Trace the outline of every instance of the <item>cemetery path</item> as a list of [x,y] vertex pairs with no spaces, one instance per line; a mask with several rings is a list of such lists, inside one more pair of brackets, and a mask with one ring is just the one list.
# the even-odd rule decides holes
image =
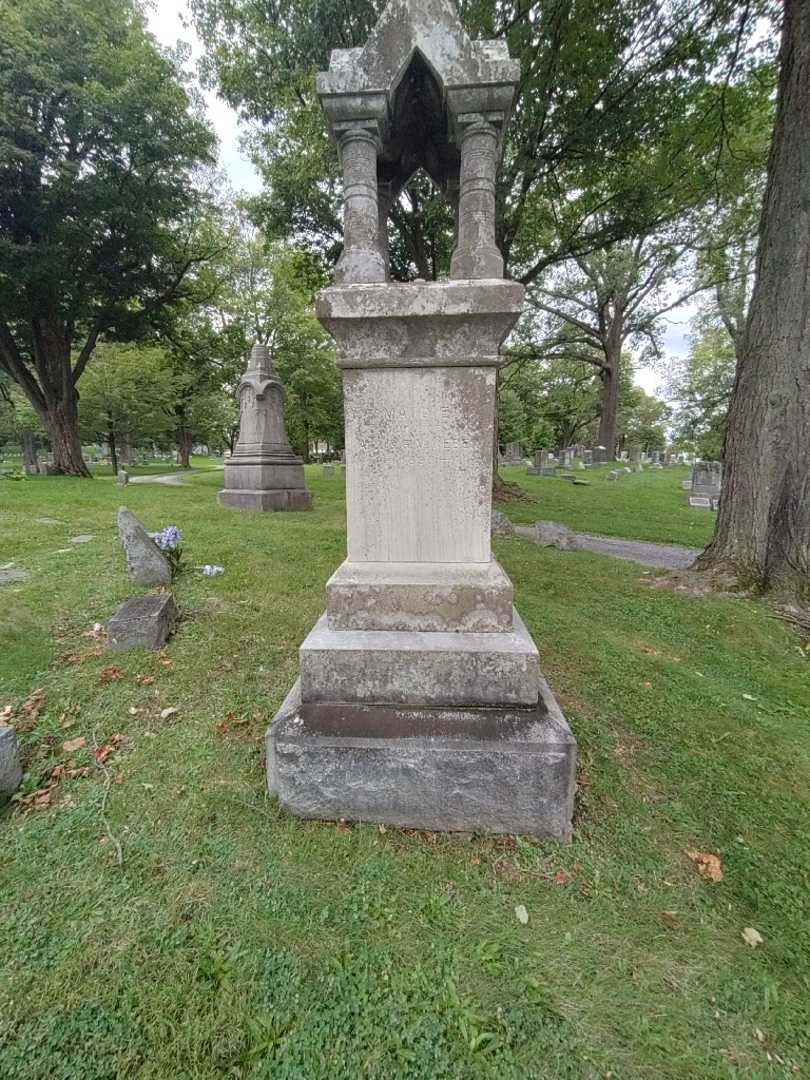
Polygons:
[[[580,533],[574,533],[576,548],[587,550],[659,569],[685,569],[691,566],[701,549],[672,545],[664,545],[655,543]],[[516,527],[516,533],[534,540],[535,532],[533,527]]]
[[129,479],[129,484],[157,483],[173,486],[186,486],[181,476],[177,474],[173,473],[172,474],[152,475],[134,476]]

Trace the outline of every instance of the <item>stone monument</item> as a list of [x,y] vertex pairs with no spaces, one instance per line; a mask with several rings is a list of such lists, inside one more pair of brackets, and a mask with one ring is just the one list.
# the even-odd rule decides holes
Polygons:
[[[267,732],[268,786],[284,807],[300,816],[386,823],[427,829],[523,833],[570,840],[577,743],[539,669],[538,650],[513,606],[512,582],[491,554],[490,532],[496,376],[502,343],[522,311],[523,286],[503,279],[503,261],[495,241],[495,177],[519,68],[502,41],[473,41],[465,34],[452,0],[390,0],[365,47],[333,51],[329,71],[318,75],[317,89],[340,154],[344,177],[344,249],[333,286],[319,293],[316,314],[337,342],[345,402],[348,556],[327,584],[327,610],[300,648],[300,676]],[[457,237],[449,281],[388,283],[386,225],[390,205],[421,166],[458,210]]]
[[254,344],[246,371],[239,384],[240,422],[239,438],[232,454],[226,461],[224,469],[224,488],[218,495],[220,505],[246,510],[265,511],[311,510],[313,497],[306,487],[302,459],[291,450],[284,423],[284,387],[275,369],[267,345]]

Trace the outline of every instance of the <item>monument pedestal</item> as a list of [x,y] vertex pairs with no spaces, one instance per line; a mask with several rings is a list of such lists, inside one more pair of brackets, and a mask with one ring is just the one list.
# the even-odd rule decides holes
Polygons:
[[239,386],[240,414],[240,434],[232,456],[226,460],[224,471],[224,489],[218,493],[219,505],[249,511],[304,511],[312,509],[312,495],[306,488],[302,458],[294,454],[287,440],[283,414],[284,390],[266,346],[254,345],[248,366]]
[[268,788],[291,813],[307,818],[369,822],[439,831],[528,834],[564,842],[570,841],[575,779],[576,742],[545,680],[537,678],[537,704],[522,708],[423,708],[345,704],[303,704],[300,681],[296,683],[278,713],[267,737]]
[[[315,313],[337,343],[337,362],[344,375],[348,557],[327,584],[327,609],[300,648],[300,677],[266,734],[268,786],[284,807],[299,815],[433,829],[530,834],[569,841],[575,784],[576,742],[539,669],[538,649],[513,606],[513,585],[491,553],[491,506],[497,370],[503,361],[499,348],[521,313],[524,287],[503,279],[503,261],[495,243],[495,173],[518,71],[503,42],[472,42],[447,0],[390,0],[365,48],[332,52],[330,71],[318,76],[318,91],[339,147],[344,176],[344,252],[336,270],[338,284],[319,293]],[[458,205],[457,240],[448,281],[395,284],[386,281],[385,213],[421,164]]]

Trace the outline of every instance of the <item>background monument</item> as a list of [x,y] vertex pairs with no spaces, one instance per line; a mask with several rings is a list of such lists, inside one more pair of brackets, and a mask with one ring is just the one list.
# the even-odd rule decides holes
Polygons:
[[292,452],[286,433],[283,410],[285,397],[284,387],[273,365],[269,350],[265,345],[255,344],[252,348],[246,372],[239,383],[240,423],[239,437],[232,456],[225,462],[224,487],[218,497],[221,505],[246,510],[267,511],[310,510],[312,505],[311,493],[306,489],[302,459]]
[[[471,42],[450,0],[391,0],[364,48],[333,51],[329,71],[318,76],[318,92],[340,152],[344,176],[344,250],[333,285],[318,296],[317,315],[336,341],[344,382],[347,464],[348,557],[327,584],[327,610],[300,648],[300,676],[267,733],[268,786],[288,809],[303,816],[382,822],[425,828],[531,833],[567,840],[571,831],[576,743],[539,669],[538,650],[513,606],[512,582],[491,554],[490,529],[495,389],[500,345],[520,314],[524,289],[503,277],[503,261],[495,241],[495,177],[518,70],[503,41]],[[421,166],[458,210],[457,240],[449,281],[388,283],[386,221],[390,205]]]

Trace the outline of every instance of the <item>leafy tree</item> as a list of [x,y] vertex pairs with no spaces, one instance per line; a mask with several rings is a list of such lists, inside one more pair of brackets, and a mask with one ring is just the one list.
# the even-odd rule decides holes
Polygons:
[[690,283],[673,297],[673,289],[684,276],[683,257],[688,245],[678,236],[667,233],[642,236],[631,242],[613,245],[605,250],[572,260],[559,270],[549,272],[530,289],[527,303],[536,316],[524,321],[523,334],[540,342],[536,347],[542,355],[577,360],[596,369],[601,386],[597,444],[606,447],[612,459],[617,447],[622,360],[633,347],[647,358],[660,357],[660,318],[705,285]]
[[214,139],[185,88],[176,59],[160,51],[146,31],[136,0],[24,0],[0,0],[0,366],[21,387],[49,434],[57,468],[70,475],[88,476],[79,441],[77,385],[102,337],[127,339],[137,335],[169,304],[190,293],[191,271],[211,254],[198,227],[206,195],[192,184],[195,167],[210,160]]
[[687,357],[673,363],[670,372],[667,395],[674,403],[674,427],[678,443],[689,447],[706,460],[721,460],[728,409],[733,384],[735,365],[735,345],[728,332],[719,320],[709,313],[698,320]]
[[807,104],[810,99],[810,4],[805,0],[784,0],[778,99],[760,227],[755,281],[736,369],[726,432],[724,488],[713,541],[698,562],[700,568],[727,570],[766,589],[806,596],[810,588],[810,256],[810,202],[806,185],[810,170],[810,125],[807,121]]
[[154,443],[164,444],[171,430],[170,419],[167,407],[174,397],[174,384],[165,351],[159,347],[127,344],[103,344],[98,347],[94,361],[84,376],[80,406],[80,428],[84,441],[106,442],[109,447],[113,470],[117,475],[119,450],[123,447],[131,447]]
[[38,453],[46,436],[37,416],[24,396],[8,377],[0,371],[0,447],[8,444],[19,445],[22,450],[24,470],[33,474],[39,473],[40,469]]

